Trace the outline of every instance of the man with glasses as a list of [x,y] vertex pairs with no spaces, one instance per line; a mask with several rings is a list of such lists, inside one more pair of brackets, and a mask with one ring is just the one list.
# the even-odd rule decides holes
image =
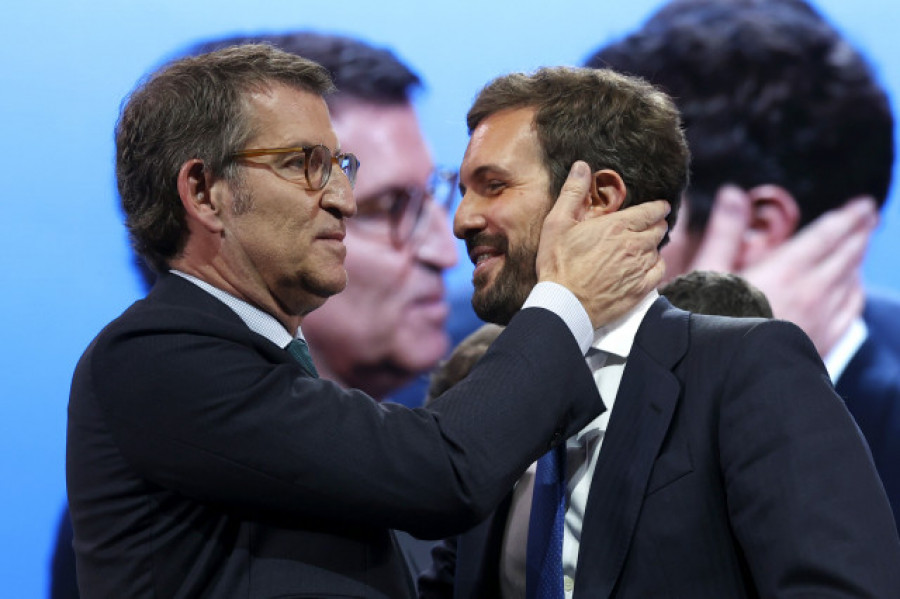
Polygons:
[[[348,279],[346,289],[304,319],[303,329],[320,376],[350,388],[358,388],[378,400],[394,399],[411,406],[421,405],[425,393],[423,373],[429,372],[448,351],[449,340],[445,324],[448,310],[442,273],[456,263],[456,252],[448,215],[457,188],[456,172],[435,168],[411,99],[421,84],[420,78],[391,52],[346,36],[309,32],[233,37],[201,43],[192,52],[197,54],[240,44],[265,43],[318,63],[329,71],[338,90],[326,99],[340,144],[353,152],[365,166],[354,186],[358,212],[347,223],[345,242]],[[433,542],[420,540],[398,530],[398,542],[414,575],[428,566]]]
[[[456,263],[456,251],[448,217],[457,182],[455,172],[436,169],[412,104],[412,96],[421,85],[420,78],[387,49],[378,48],[349,37],[309,32],[290,33],[226,38],[202,43],[192,50],[197,54],[239,44],[265,43],[323,65],[333,77],[338,92],[327,98],[334,128],[342,146],[353,152],[365,166],[356,184],[357,214],[347,222],[346,238],[348,283],[346,289],[304,320],[304,331],[321,376],[364,391],[378,400],[388,398],[415,377],[432,369],[447,352],[449,341],[444,327],[448,310],[442,274]],[[418,385],[418,396],[403,401],[410,405],[420,405],[425,387]]]
[[370,396],[318,378],[300,327],[306,316],[346,286],[344,231],[358,210],[352,191],[357,161],[336,137],[324,99],[333,86],[326,70],[311,61],[262,45],[248,45],[175,61],[149,77],[126,101],[116,128],[116,173],[123,210],[134,247],[160,275],[151,292],[102,330],[83,355],[73,376],[67,435],[67,482],[82,597],[250,597],[307,596],[412,597],[415,593],[390,528],[433,538],[464,530],[493,509],[521,472],[553,442],[572,434],[601,412],[602,403],[583,360],[593,328],[620,316],[660,280],[663,268],[656,249],[665,232],[666,202],[652,202],[604,219],[592,218],[584,203],[590,184],[586,165],[577,162],[545,224],[536,266],[542,282],[469,378],[423,410],[375,402]]
[[[455,263],[454,240],[447,221],[457,182],[454,171],[435,169],[411,102],[413,93],[420,84],[417,76],[391,52],[348,37],[307,32],[219,39],[201,43],[190,51],[195,55],[239,44],[266,43],[323,65],[331,74],[339,91],[326,98],[339,141],[366,165],[356,182],[357,213],[347,224],[346,232],[348,287],[304,320],[303,330],[320,376],[350,388],[357,388],[379,400],[390,396],[412,406],[421,404],[425,384],[414,377],[433,368],[447,352],[448,342],[445,326],[446,309],[442,272]],[[305,176],[296,166],[324,161],[329,149],[316,145],[305,154],[289,149],[271,153],[265,149],[239,153],[246,166],[273,169],[279,177]],[[71,556],[71,528],[65,514],[54,554],[54,599],[74,596],[66,580],[74,580],[74,560]],[[398,543],[414,574],[430,564],[432,542],[419,540],[398,530]],[[415,382],[395,396],[395,392],[411,380]]]

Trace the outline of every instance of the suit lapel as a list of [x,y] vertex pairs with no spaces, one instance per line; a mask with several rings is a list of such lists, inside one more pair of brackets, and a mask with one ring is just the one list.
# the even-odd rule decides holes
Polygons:
[[671,370],[685,353],[688,345],[688,314],[673,308],[663,297],[654,303],[641,324],[627,362],[593,477],[582,530],[574,595],[575,599],[610,597],[623,568],[653,466],[671,421],[680,392],[680,384]]

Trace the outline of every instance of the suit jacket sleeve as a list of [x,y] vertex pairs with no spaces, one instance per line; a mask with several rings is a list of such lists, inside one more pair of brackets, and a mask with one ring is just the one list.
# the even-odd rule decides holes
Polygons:
[[861,434],[833,388],[812,344],[794,325],[770,321],[748,331],[730,363],[725,363],[718,444],[731,524],[748,563],[760,597],[891,597],[900,594],[897,569],[900,564],[900,549],[889,506]]
[[[329,381],[308,378],[286,352],[248,331],[242,323],[225,324],[201,310],[174,312],[167,306],[164,326],[152,307],[109,328],[90,348],[77,369],[70,406],[70,426],[93,426],[77,415],[84,400],[98,403],[119,450],[132,468],[148,482],[202,501],[255,512],[403,529],[421,537],[444,537],[476,524],[498,503],[530,462],[587,423],[603,406],[575,341],[560,319],[544,309],[527,309],[518,314],[469,377],[426,410],[377,403],[359,391],[343,390]],[[71,475],[80,476],[77,463]]]

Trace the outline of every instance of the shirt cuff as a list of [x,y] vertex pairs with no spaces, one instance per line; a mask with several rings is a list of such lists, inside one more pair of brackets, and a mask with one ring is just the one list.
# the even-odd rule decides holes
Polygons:
[[547,309],[559,316],[567,326],[581,349],[582,354],[586,354],[590,347],[593,340],[593,329],[590,318],[581,303],[572,292],[560,284],[548,281],[537,283],[524,303],[522,308],[537,307]]

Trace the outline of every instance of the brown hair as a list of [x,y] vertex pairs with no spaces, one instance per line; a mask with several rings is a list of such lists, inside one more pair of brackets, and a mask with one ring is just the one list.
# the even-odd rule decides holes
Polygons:
[[729,316],[734,317],[750,317],[773,318],[772,309],[765,295],[760,290],[738,275],[709,271],[693,271],[675,278],[659,289],[659,293],[664,296],[675,306],[684,310],[701,314]]
[[556,67],[541,69],[532,74],[516,73],[499,77],[485,86],[478,95],[466,118],[470,135],[481,121],[493,114],[508,109],[530,107],[535,109],[534,123],[545,164],[550,175],[550,196],[557,197],[573,163],[577,160],[587,161],[593,170],[610,169],[622,176],[628,191],[625,206],[658,199],[666,199],[673,208],[667,220],[671,229],[688,179],[689,153],[677,108],[666,94],[640,78],[622,75],[606,69]]
[[325,69],[313,62],[266,45],[244,45],[174,61],[153,74],[130,95],[122,111],[116,127],[116,173],[119,192],[134,250],[156,271],[166,270],[169,261],[183,250],[188,234],[184,211],[177,190],[177,177],[182,164],[193,158],[200,159],[213,174],[238,180],[230,158],[253,134],[247,99],[249,93],[280,84],[324,96],[333,90],[332,80]]

